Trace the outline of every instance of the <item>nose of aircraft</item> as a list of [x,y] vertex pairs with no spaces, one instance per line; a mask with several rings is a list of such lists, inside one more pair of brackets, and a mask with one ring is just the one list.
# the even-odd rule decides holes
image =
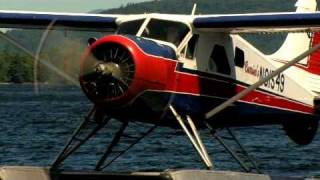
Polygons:
[[135,74],[135,62],[131,53],[126,46],[118,42],[115,38],[109,37],[104,37],[91,45],[83,57],[81,62],[80,73],[80,83],[83,90],[89,99],[96,103],[99,103],[107,101],[118,101],[126,96],[133,82]]
[[114,108],[121,107],[128,105],[135,101],[140,95],[149,90],[164,91],[166,88],[173,89],[175,81],[175,76],[168,73],[174,73],[177,61],[175,61],[175,52],[168,47],[156,43],[152,41],[137,37],[118,35],[108,35],[98,40],[92,44],[90,46],[84,54],[81,60],[80,67],[80,76],[79,78],[82,89],[88,98],[97,105]]

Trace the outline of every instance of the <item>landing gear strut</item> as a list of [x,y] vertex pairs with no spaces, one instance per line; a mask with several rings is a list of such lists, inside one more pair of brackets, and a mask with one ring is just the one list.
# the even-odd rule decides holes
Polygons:
[[[232,129],[226,128],[227,132],[229,135],[229,137],[224,137],[219,136],[218,132],[213,128],[205,121],[204,120],[205,125],[209,129],[211,134],[224,148],[236,161],[242,168],[245,172],[253,172],[254,170],[258,173],[262,173],[257,164],[253,159],[248,153],[243,146],[239,141],[231,130]],[[171,111],[182,128],[186,134],[201,158],[208,169],[212,169],[213,165],[208,154],[206,149],[201,140],[198,132],[190,116],[187,116],[186,120],[185,120],[180,116],[172,105],[169,106],[169,107]],[[238,146],[240,151],[239,152],[242,156],[244,158],[240,158],[240,156],[226,143],[225,139],[231,140],[232,141]],[[187,122],[189,126],[189,129],[186,125]],[[191,133],[190,131],[191,128]]]
[[[79,125],[70,138],[63,149],[52,163],[51,170],[57,170],[67,158],[95,135],[104,127],[105,127],[110,120],[110,118],[106,116],[102,116],[98,111],[97,113],[97,108],[94,107]],[[158,126],[154,125],[150,129],[143,133],[135,133],[135,136],[132,136],[125,134],[125,129],[129,126],[129,122],[123,121],[121,126],[114,136],[110,144],[106,148],[106,150],[97,163],[94,170],[100,171],[102,170],[111,164],[122,155],[132,148],[135,145],[154,130]],[[112,151],[124,138],[132,140],[130,144],[123,150]],[[109,158],[112,153],[113,157],[107,162],[106,162]]]

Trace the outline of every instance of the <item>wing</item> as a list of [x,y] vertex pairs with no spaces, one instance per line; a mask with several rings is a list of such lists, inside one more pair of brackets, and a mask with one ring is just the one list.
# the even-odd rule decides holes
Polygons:
[[68,13],[54,13],[42,12],[20,11],[0,11],[0,28],[43,28],[45,29],[49,24],[53,23],[54,30],[55,29],[81,30],[85,30],[92,31],[90,30],[106,31],[110,31],[114,30],[117,26],[116,19],[121,16],[119,15],[92,14]]
[[221,15],[201,16],[196,16],[193,21],[193,25],[197,30],[202,31],[218,32],[239,33],[269,32],[311,32],[320,30],[320,13],[297,13],[271,13],[249,14]]

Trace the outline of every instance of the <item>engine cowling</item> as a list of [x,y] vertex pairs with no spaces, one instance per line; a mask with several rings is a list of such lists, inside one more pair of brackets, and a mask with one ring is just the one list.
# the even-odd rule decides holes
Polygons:
[[80,80],[81,86],[88,98],[94,102],[113,101],[119,99],[127,94],[129,89],[132,84],[134,78],[135,72],[135,64],[132,56],[128,49],[120,44],[114,42],[106,43],[102,43],[96,42],[99,44],[94,44],[86,55],[81,64],[81,69]]
[[82,88],[87,97],[93,102],[99,105],[117,107],[129,104],[141,93],[146,90],[161,90],[165,88],[168,79],[167,77],[168,63],[164,61],[161,56],[168,56],[169,52],[172,54],[173,50],[168,50],[168,48],[155,43],[155,42],[136,37],[132,37],[119,35],[110,35],[102,38],[93,43],[87,50],[83,56],[81,62],[79,79]]

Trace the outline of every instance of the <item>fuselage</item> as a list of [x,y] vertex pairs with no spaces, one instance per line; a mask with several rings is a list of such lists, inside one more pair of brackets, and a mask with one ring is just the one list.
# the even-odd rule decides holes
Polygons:
[[[100,96],[90,94],[82,82],[82,86],[89,98],[108,114],[119,119],[127,119],[167,125],[175,125],[171,114],[167,112],[168,105],[172,103],[182,115],[189,115],[201,122],[205,113],[269,74],[283,64],[283,62],[274,60],[258,50],[240,36],[224,33],[198,32],[190,24],[188,16],[149,14],[143,15],[132,15],[122,20],[118,20],[119,28],[116,34],[104,37],[92,45],[83,61],[94,51],[105,44],[117,44],[127,49],[132,58],[133,74],[129,75],[131,80],[126,82],[126,87],[120,87],[112,97],[108,95]],[[317,94],[305,81],[304,77],[309,76],[310,72],[296,66],[280,74],[229,107],[210,120],[216,127],[258,125],[281,123],[288,120],[301,121],[308,118],[313,119],[318,117],[315,106]],[[112,48],[104,53],[111,58],[117,59],[119,48]],[[113,71],[108,73],[120,74],[124,77],[121,66],[117,72]],[[118,60],[111,60],[115,62],[121,61],[121,56]],[[109,62],[104,67],[111,67]],[[102,57],[102,61],[109,57]],[[127,63],[125,67],[132,66]]]

